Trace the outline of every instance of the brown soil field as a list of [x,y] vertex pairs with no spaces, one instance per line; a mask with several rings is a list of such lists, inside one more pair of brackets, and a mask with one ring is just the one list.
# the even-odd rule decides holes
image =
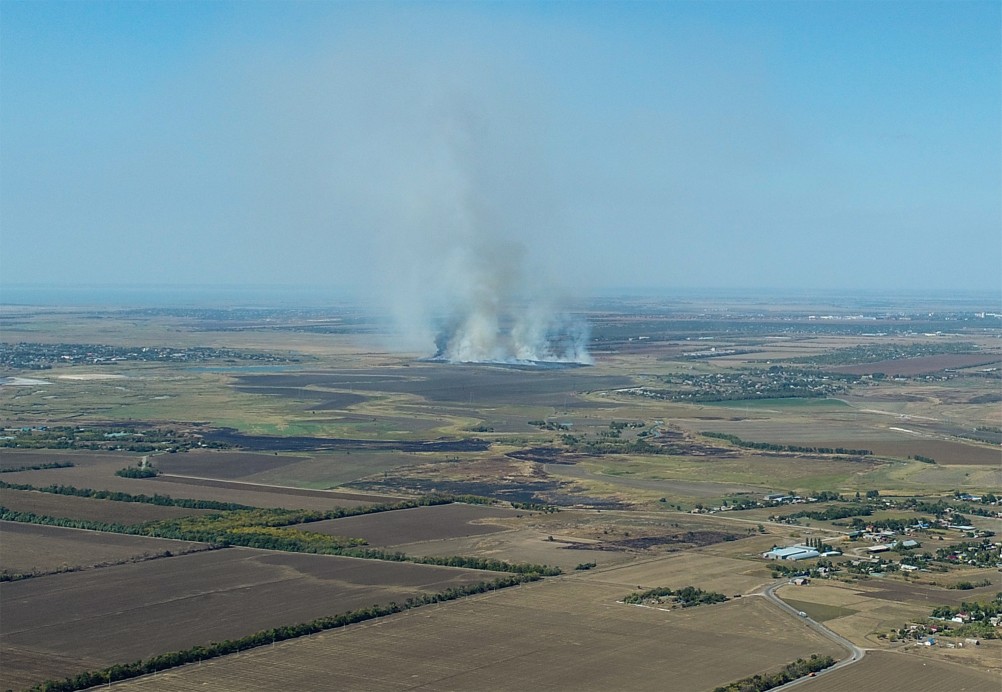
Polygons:
[[1002,675],[960,664],[939,660],[923,652],[911,653],[884,651],[870,651],[860,663],[819,676],[811,681],[807,688],[814,692],[844,692],[848,690],[878,690],[882,692],[913,692],[929,690],[949,690],[953,692],[998,692],[1002,687]]
[[669,612],[615,603],[623,595],[621,585],[602,584],[600,572],[583,577],[551,580],[400,614],[375,622],[333,631],[121,684],[126,689],[191,690],[339,689],[346,690],[674,690],[706,690],[748,675],[776,670],[790,660],[815,653],[843,656],[843,651],[761,598],[745,598],[718,605]]
[[[60,527],[37,525],[2,521],[0,525],[0,562],[4,571],[12,573],[30,573],[37,570],[43,572],[72,567],[87,567],[155,555],[168,551],[177,554],[208,547],[200,543],[98,532]],[[4,614],[6,618],[9,605],[4,602]]]
[[518,511],[473,505],[451,504],[386,512],[305,524],[295,527],[308,531],[333,535],[363,538],[371,545],[376,547],[403,545],[411,543],[489,534],[506,530],[505,526],[481,522],[494,518],[514,518]]
[[[957,575],[952,572],[945,575],[936,574],[934,578],[943,579],[944,587],[930,585],[909,583],[898,581],[881,580],[878,584],[870,582],[860,591],[868,597],[888,601],[926,605],[930,610],[937,605],[951,605],[956,606],[965,601],[990,601],[1002,586],[1002,575],[996,569],[985,569],[970,575],[963,574]],[[979,581],[986,578],[992,581],[990,585],[967,590],[945,588],[946,583],[965,579]]]
[[937,464],[952,465],[1002,466],[1002,448],[943,440],[919,438],[912,442],[902,442],[892,443],[875,441],[872,448],[878,454],[901,457],[913,456],[917,454],[933,458]]
[[211,500],[249,505],[254,507],[322,510],[371,504],[375,501],[394,501],[394,498],[361,494],[321,491],[233,482],[163,476],[146,479],[123,478],[115,475],[115,471],[136,463],[139,457],[135,455],[24,451],[14,450],[6,453],[27,463],[43,463],[47,461],[73,461],[75,467],[4,473],[2,481],[45,486],[54,484],[149,495],[160,494],[178,498]]
[[271,627],[292,624],[420,594],[495,578],[497,573],[403,563],[233,548],[95,570],[48,576],[0,585],[4,609],[0,630],[0,649],[5,663],[0,678],[0,688],[19,688],[47,679],[143,658],[160,653],[245,635]]
[[211,513],[212,510],[186,508],[154,505],[145,503],[115,501],[62,495],[33,491],[24,491],[0,488],[0,505],[19,512],[29,512],[47,516],[130,525],[148,521],[177,518],[183,516]]
[[830,367],[830,371],[858,375],[877,373],[883,373],[889,376],[910,376],[935,373],[947,369],[958,369],[999,363],[1001,358],[996,354],[944,354],[940,355],[897,359],[857,365]]

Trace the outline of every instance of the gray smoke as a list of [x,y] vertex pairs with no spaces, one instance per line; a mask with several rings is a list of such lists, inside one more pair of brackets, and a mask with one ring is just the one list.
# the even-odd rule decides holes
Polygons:
[[544,125],[538,113],[525,107],[534,100],[499,86],[502,80],[478,74],[476,79],[410,79],[389,100],[404,119],[387,117],[376,137],[380,149],[367,152],[367,164],[379,167],[361,180],[378,178],[378,221],[380,274],[376,289],[384,299],[408,349],[447,362],[550,363],[589,363],[587,323],[565,310],[567,268],[561,268],[559,209],[546,174]]
[[[475,277],[469,294],[461,295],[456,311],[438,325],[434,358],[450,362],[467,363],[505,363],[516,364],[565,363],[588,364],[592,362],[587,350],[588,331],[587,323],[530,298],[517,298],[506,293],[510,287],[491,282],[495,277],[487,270],[483,276]],[[494,290],[483,288],[492,283]]]

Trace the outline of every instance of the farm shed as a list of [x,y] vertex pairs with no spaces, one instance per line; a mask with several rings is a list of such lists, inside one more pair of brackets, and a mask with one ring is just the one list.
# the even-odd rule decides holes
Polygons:
[[784,548],[775,548],[763,554],[763,558],[775,560],[796,560],[816,558],[820,555],[819,551],[811,547],[800,545],[796,545]]

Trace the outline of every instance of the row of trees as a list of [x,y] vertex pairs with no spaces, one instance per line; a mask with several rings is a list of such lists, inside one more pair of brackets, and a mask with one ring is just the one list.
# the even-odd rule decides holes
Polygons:
[[715,688],[714,692],[763,692],[825,669],[835,664],[835,659],[830,656],[821,656],[817,654],[812,654],[809,659],[799,658],[795,661],[786,665],[781,671],[773,674],[752,676]]
[[[209,509],[225,511],[251,510],[260,509],[247,505],[198,499],[175,498],[165,495],[132,494],[118,491],[96,490],[65,485],[36,486],[29,484],[17,484],[0,481],[0,489],[24,490],[123,502],[133,502],[193,509]],[[326,511],[272,509],[260,510],[275,513],[283,513],[289,520],[269,525],[286,525],[319,521],[411,508],[449,504],[456,502],[467,504],[493,504],[493,499],[472,495],[450,495],[432,494],[420,498],[392,503],[373,504],[354,507],[341,507]]]
[[724,440],[743,448],[758,450],[799,453],[853,456],[871,456],[873,452],[867,449],[855,449],[839,447],[835,448],[821,447],[811,447],[747,441],[735,435],[710,431],[704,431],[699,434],[705,437]]
[[71,462],[49,462],[47,463],[43,463],[31,465],[26,465],[0,468],[0,473],[9,473],[22,471],[41,470],[64,468],[74,467],[76,465]]
[[365,547],[362,539],[348,538],[298,530],[280,526],[271,526],[252,523],[260,515],[266,523],[269,512],[286,512],[295,510],[260,510],[222,515],[210,515],[128,525],[38,515],[30,512],[17,512],[0,506],[0,520],[87,529],[99,531],[201,542],[220,547],[239,546],[282,551],[329,555],[433,565],[460,567],[525,575],[554,576],[561,574],[560,568],[531,563],[511,563],[495,559],[465,556],[410,556],[398,551],[393,552]]
[[36,486],[25,484],[6,483],[0,480],[0,489],[28,490],[55,494],[125,502],[134,502],[166,506],[173,506],[194,509],[209,509],[225,511],[253,509],[247,505],[206,500],[175,498],[169,496],[157,494],[151,496],[142,494],[136,495],[117,491],[97,490],[64,485]]
[[785,519],[807,518],[822,521],[830,521],[860,516],[867,516],[871,515],[873,511],[871,507],[867,505],[844,505],[842,506],[831,506],[821,510],[805,510],[785,515]]
[[100,670],[84,672],[60,681],[47,681],[32,688],[31,692],[71,692],[140,676],[277,642],[308,635],[388,615],[428,604],[453,600],[471,595],[508,587],[539,579],[534,575],[509,575],[492,581],[450,588],[442,592],[409,598],[402,604],[394,602],[351,611],[334,616],[318,618],[309,622],[265,630],[240,638],[158,655],[147,659],[125,664],[118,664]]

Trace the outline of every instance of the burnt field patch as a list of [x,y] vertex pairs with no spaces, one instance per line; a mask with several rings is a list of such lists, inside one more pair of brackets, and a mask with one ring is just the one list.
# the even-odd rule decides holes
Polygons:
[[[629,386],[633,382],[627,377],[593,374],[587,367],[562,370],[540,369],[523,369],[486,365],[462,365],[443,363],[422,363],[399,369],[399,374],[346,372],[251,375],[238,375],[239,386],[303,388],[307,387],[330,388],[351,388],[356,390],[417,395],[434,402],[490,404],[520,403],[527,404],[565,404],[571,407],[576,403],[566,399],[580,392]],[[592,406],[585,402],[581,406]]]
[[0,584],[5,614],[0,625],[0,652],[5,662],[0,678],[3,689],[22,688],[52,678],[61,678],[87,670],[247,635],[265,629],[293,624],[373,605],[493,579],[498,575],[476,570],[326,556],[282,553],[240,548],[232,548],[172,558]]
[[506,456],[512,459],[523,461],[528,461],[546,464],[572,465],[589,455],[579,454],[567,451],[566,449],[551,447],[534,447],[532,448],[507,453]]
[[339,536],[348,536],[365,539],[370,546],[385,547],[418,542],[489,534],[507,530],[501,525],[485,523],[473,523],[491,519],[515,517],[516,510],[461,504],[450,504],[423,507],[310,523],[296,527],[307,531]]
[[692,548],[713,545],[718,543],[737,540],[743,536],[728,532],[709,530],[697,530],[657,535],[653,535],[602,541],[595,543],[576,543],[566,546],[566,549],[579,550],[612,551],[644,551],[654,549],[659,549],[663,552],[672,552]]
[[623,503],[599,497],[593,497],[577,492],[573,484],[556,480],[504,480],[500,481],[480,480],[442,480],[418,478],[390,478],[377,482],[356,482],[345,485],[364,490],[428,494],[473,495],[509,502],[534,505],[585,506],[611,509],[625,507]]
[[348,393],[289,387],[278,387],[240,385],[233,387],[238,391],[244,393],[269,395],[305,401],[304,409],[313,410],[344,410],[351,406],[367,401],[369,397]]
[[414,442],[404,441],[306,437],[280,437],[242,434],[231,428],[224,428],[206,432],[203,436],[209,442],[224,444],[254,451],[323,451],[360,450],[414,452],[467,452],[484,451],[490,447],[490,443],[484,440],[476,439],[436,440]]
[[390,477],[377,482],[366,482],[362,481],[346,484],[347,487],[383,492],[395,492],[429,494],[464,495],[474,495],[517,503],[544,504],[560,489],[561,483],[557,481],[512,482],[493,482],[485,480],[458,480],[419,478],[396,478]]

